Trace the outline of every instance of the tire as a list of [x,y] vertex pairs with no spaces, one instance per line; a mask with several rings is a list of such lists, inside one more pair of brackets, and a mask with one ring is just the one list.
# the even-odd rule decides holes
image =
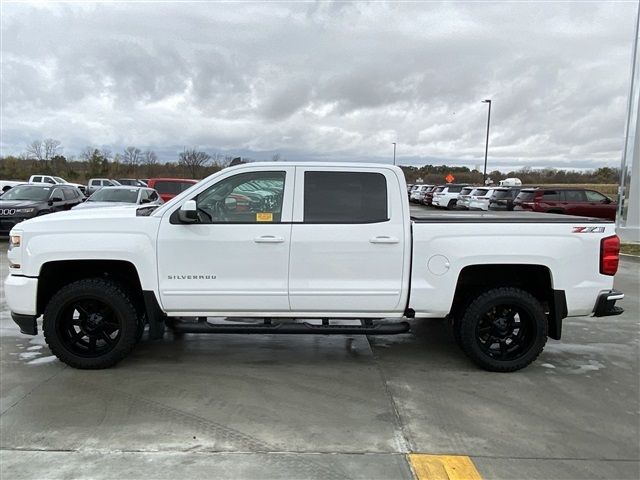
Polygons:
[[54,294],[45,308],[43,325],[44,337],[53,354],[69,366],[81,369],[99,369],[111,367],[124,358],[135,347],[140,322],[136,309],[130,297],[120,284],[110,280],[98,278],[91,278],[77,281],[67,285]]
[[539,300],[526,291],[517,288],[501,287],[486,291],[475,297],[467,307],[457,327],[462,349],[471,360],[485,370],[496,372],[511,372],[519,370],[527,366],[537,358],[544,348],[547,338],[548,325],[544,309]]
[[457,203],[457,200],[452,200],[448,203],[447,208],[449,210],[453,210],[455,207]]

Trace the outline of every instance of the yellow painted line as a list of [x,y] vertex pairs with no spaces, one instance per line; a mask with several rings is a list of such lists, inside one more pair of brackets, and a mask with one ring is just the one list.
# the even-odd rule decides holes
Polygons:
[[415,476],[417,480],[483,480],[471,459],[467,456],[447,455],[409,454],[409,461]]

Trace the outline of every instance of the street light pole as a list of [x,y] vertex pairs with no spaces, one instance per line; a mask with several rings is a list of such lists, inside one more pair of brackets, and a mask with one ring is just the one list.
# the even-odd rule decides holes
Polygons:
[[488,103],[488,114],[486,134],[485,155],[484,161],[483,178],[483,186],[486,185],[487,172],[487,164],[488,150],[489,138],[490,120],[492,100],[490,99],[486,99],[481,102],[484,103]]
[[393,148],[393,164],[395,167],[396,163],[396,142],[392,142]]

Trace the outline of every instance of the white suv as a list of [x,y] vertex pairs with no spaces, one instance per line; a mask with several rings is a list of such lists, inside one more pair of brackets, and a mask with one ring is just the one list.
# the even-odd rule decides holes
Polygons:
[[477,188],[471,193],[468,208],[470,210],[481,210],[488,211],[489,207],[489,203],[492,195],[495,189],[490,187],[485,187],[481,188]]
[[466,184],[449,184],[438,188],[436,192],[433,196],[432,205],[436,207],[452,209],[456,206],[458,196],[461,192],[463,188],[467,186]]
[[65,184],[72,185],[76,187],[85,193],[86,188],[84,185],[70,182],[67,181],[61,177],[48,175],[33,175],[29,178],[28,183],[34,183],[41,184],[39,183],[54,184]]
[[426,193],[428,188],[432,186],[433,185],[420,185],[416,186],[413,186],[415,187],[411,190],[410,201],[416,203],[421,203],[425,193]]

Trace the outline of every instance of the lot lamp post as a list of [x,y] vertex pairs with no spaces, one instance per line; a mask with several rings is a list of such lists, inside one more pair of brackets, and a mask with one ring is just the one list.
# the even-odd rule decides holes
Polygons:
[[393,148],[393,164],[395,167],[396,163],[396,142],[392,142]]
[[483,181],[483,186],[486,185],[486,178],[487,164],[488,150],[489,138],[490,120],[492,100],[490,99],[486,99],[481,102],[484,103],[488,103],[488,111],[487,126],[486,133],[485,154],[484,158]]

